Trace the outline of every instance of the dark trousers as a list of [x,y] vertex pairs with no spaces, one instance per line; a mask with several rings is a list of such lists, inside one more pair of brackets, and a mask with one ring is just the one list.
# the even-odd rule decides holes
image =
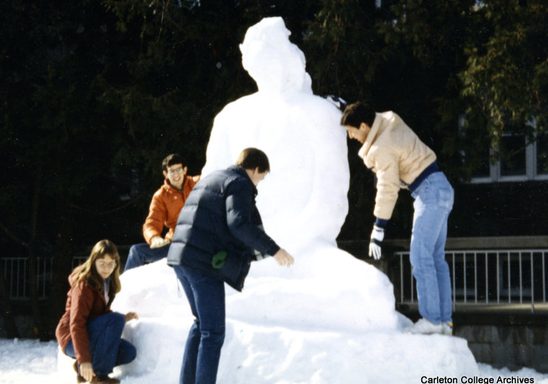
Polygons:
[[[104,377],[111,373],[114,367],[120,365],[129,363],[135,359],[136,355],[136,348],[129,342],[120,338],[125,324],[124,315],[115,312],[112,312],[102,315],[88,321],[87,327],[89,338],[89,345],[92,358],[92,366],[97,377]],[[64,353],[70,357],[76,358],[72,340],[70,340],[65,349]]]
[[155,262],[161,259],[166,257],[169,249],[169,244],[159,248],[151,249],[147,243],[141,243],[131,246],[130,248],[124,269],[124,271],[144,265],[150,263]]
[[180,375],[180,384],[215,384],[221,351],[225,335],[225,296],[224,281],[213,278],[195,269],[182,266],[175,266],[174,269],[188,299],[195,320],[190,329],[185,347],[183,360]]

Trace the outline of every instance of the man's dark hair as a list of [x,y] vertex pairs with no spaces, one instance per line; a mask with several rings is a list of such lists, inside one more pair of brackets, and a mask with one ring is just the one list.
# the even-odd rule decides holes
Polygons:
[[344,126],[349,126],[357,128],[362,124],[360,123],[366,123],[370,127],[372,127],[376,115],[374,110],[369,106],[361,102],[356,102],[346,106],[342,115],[340,124]]
[[256,148],[246,148],[241,152],[237,161],[236,165],[240,166],[248,170],[254,170],[256,167],[260,173],[269,172],[270,168],[269,161],[267,155],[262,151]]
[[169,167],[173,165],[180,164],[184,167],[185,165],[182,156],[176,153],[172,153],[174,154],[170,154],[163,159],[162,164],[162,170],[167,172],[168,168]]

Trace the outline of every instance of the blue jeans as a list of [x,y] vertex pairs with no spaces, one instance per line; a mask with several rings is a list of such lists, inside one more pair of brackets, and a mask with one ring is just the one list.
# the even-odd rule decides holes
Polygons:
[[452,321],[452,307],[451,284],[448,264],[445,259],[445,245],[447,237],[447,220],[454,203],[454,194],[453,189],[443,173],[437,172],[427,177],[412,194],[414,200],[414,213],[410,252],[410,259],[416,283],[420,316],[435,324]]
[[215,384],[221,351],[225,335],[225,290],[223,281],[209,276],[198,270],[184,266],[175,266],[174,269],[178,279],[181,283],[189,302],[195,320],[189,332],[185,347],[179,382],[181,384]]
[[[92,357],[92,363],[93,369],[97,377],[105,377],[112,372],[113,368],[118,365],[127,364],[134,360],[136,356],[136,348],[129,342],[120,338],[125,324],[124,315],[114,312],[110,312],[92,319],[88,321],[87,327],[89,338],[89,346]],[[76,358],[72,340],[70,340],[65,349],[64,353],[70,357]]]
[[151,249],[147,243],[141,243],[131,246],[130,248],[127,260],[124,269],[124,271],[144,265],[150,263],[155,262],[161,259],[166,257],[169,249],[169,245],[164,246],[159,248]]

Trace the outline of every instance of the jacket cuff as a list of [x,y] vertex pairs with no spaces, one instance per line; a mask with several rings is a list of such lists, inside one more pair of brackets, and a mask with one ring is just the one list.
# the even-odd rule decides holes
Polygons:
[[374,224],[379,227],[385,229],[387,227],[389,220],[382,219],[378,218],[377,217]]

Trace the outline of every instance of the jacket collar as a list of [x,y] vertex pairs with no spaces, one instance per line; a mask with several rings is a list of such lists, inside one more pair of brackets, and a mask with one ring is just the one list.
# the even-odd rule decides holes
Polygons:
[[358,153],[359,157],[365,158],[369,152],[371,147],[378,137],[383,132],[385,128],[387,123],[393,120],[395,114],[391,111],[380,113],[376,113],[376,116],[370,131],[364,143],[360,149]]
[[166,191],[175,192],[181,193],[184,189],[184,187],[187,182],[187,176],[185,176],[183,182],[181,186],[181,190],[178,189],[172,186],[167,178],[164,179],[164,182],[163,187]]
[[380,128],[382,118],[379,113],[377,113],[370,131],[368,134],[364,143],[357,154],[364,159],[367,155],[373,143],[378,135],[379,131],[379,126]]
[[253,183],[246,171],[243,167],[237,165],[233,165],[229,167],[228,166],[227,170],[234,172],[244,177],[249,181],[253,188],[253,192],[256,196],[258,192],[256,187]]

